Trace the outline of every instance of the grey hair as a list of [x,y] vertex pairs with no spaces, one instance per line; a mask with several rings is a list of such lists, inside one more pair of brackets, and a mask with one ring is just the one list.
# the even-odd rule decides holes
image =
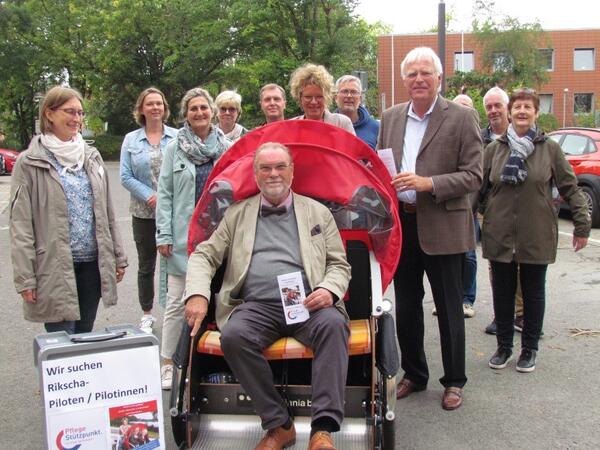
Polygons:
[[361,94],[363,90],[362,85],[361,79],[353,75],[343,75],[342,77],[338,78],[336,82],[335,83],[335,89],[334,87],[336,94],[339,90],[339,86],[344,83],[349,82],[356,82],[358,85],[359,90]]
[[464,94],[458,94],[453,100],[453,102],[460,104],[473,108],[474,107],[472,99],[468,95]]
[[489,96],[496,94],[500,96],[502,101],[504,105],[508,105],[509,101],[509,97],[508,95],[504,90],[497,86],[493,87],[487,91],[483,98],[483,105],[485,108],[486,101]]
[[293,164],[293,159],[290,151],[288,147],[281,143],[275,142],[267,142],[260,145],[255,152],[253,162],[253,166],[255,173],[258,168],[258,158],[261,152],[269,148],[277,148],[283,150],[288,156],[291,164]]
[[443,74],[443,69],[441,61],[437,54],[429,47],[417,47],[408,52],[401,64],[401,75],[404,80],[406,77],[406,69],[408,65],[419,61],[426,60],[430,60],[433,64],[435,72],[435,75],[440,76]]
[[213,116],[216,114],[216,110],[214,102],[212,97],[208,91],[199,87],[188,90],[184,96],[181,101],[180,108],[180,117],[184,122],[187,115],[189,102],[194,98],[198,97],[202,97],[206,99],[213,112]]

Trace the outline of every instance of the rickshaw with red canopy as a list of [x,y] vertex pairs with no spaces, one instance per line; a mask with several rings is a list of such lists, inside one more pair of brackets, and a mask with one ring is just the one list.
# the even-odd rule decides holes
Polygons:
[[[293,120],[266,125],[247,134],[226,152],[215,165],[190,222],[188,248],[189,253],[216,229],[228,206],[258,193],[253,170],[254,151],[265,142],[280,142],[290,149],[294,163],[293,191],[321,202],[331,210],[345,246],[352,277],[344,301],[350,319],[349,362],[345,396],[345,418],[340,431],[333,436],[339,449],[360,449],[390,450],[395,448],[395,431],[396,375],[399,365],[393,317],[393,277],[400,255],[402,235],[397,210],[396,194],[390,183],[390,175],[376,153],[359,139],[344,130],[324,123],[307,120]],[[252,401],[230,371],[220,347],[220,334],[214,321],[214,296],[219,290],[223,269],[213,279],[208,313],[199,333],[191,340],[189,327],[184,323],[178,349],[173,359],[176,365],[171,393],[170,408],[174,438],[179,448],[206,449],[253,449],[264,433],[252,407]],[[263,352],[272,366],[274,381],[294,418],[297,432],[296,448],[307,447],[310,430],[311,368],[312,351],[293,338],[280,338]]]

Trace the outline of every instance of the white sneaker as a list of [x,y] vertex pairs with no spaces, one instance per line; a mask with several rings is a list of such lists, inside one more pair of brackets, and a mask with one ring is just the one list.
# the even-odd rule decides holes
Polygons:
[[170,365],[163,365],[161,368],[161,386],[163,390],[171,390],[172,385],[173,373],[173,365],[168,364]]
[[152,334],[153,330],[153,325],[156,320],[156,318],[150,314],[144,314],[141,319],[140,321],[139,328],[143,331],[148,334]]
[[464,317],[466,318],[470,318],[474,317],[475,313],[475,311],[472,305],[468,303],[463,303],[463,309]]

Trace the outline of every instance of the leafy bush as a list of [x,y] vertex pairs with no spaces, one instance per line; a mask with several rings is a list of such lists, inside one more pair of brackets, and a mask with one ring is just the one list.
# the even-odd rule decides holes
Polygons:
[[536,122],[538,127],[545,133],[553,131],[559,128],[559,122],[557,118],[553,114],[549,113],[543,113],[539,115],[539,116]]
[[101,135],[95,136],[93,145],[98,149],[102,156],[105,161],[118,161],[120,157],[120,151],[124,136],[122,136],[103,134],[105,135]]

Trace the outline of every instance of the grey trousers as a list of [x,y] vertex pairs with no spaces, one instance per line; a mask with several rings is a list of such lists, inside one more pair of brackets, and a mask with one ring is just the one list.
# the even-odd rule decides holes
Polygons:
[[286,406],[274,385],[273,375],[270,367],[263,355],[263,350],[282,336],[292,336],[313,350],[314,356],[312,364],[312,405],[311,410],[312,420],[325,416],[332,418],[341,426],[344,412],[344,396],[348,363],[348,350],[349,326],[344,316],[334,307],[325,308],[312,313],[307,321],[299,324],[286,325],[281,303],[255,302],[246,302],[237,307],[221,331],[221,346],[228,364],[246,392],[251,396],[253,405],[262,422],[263,429],[269,430],[283,425],[289,418]]

